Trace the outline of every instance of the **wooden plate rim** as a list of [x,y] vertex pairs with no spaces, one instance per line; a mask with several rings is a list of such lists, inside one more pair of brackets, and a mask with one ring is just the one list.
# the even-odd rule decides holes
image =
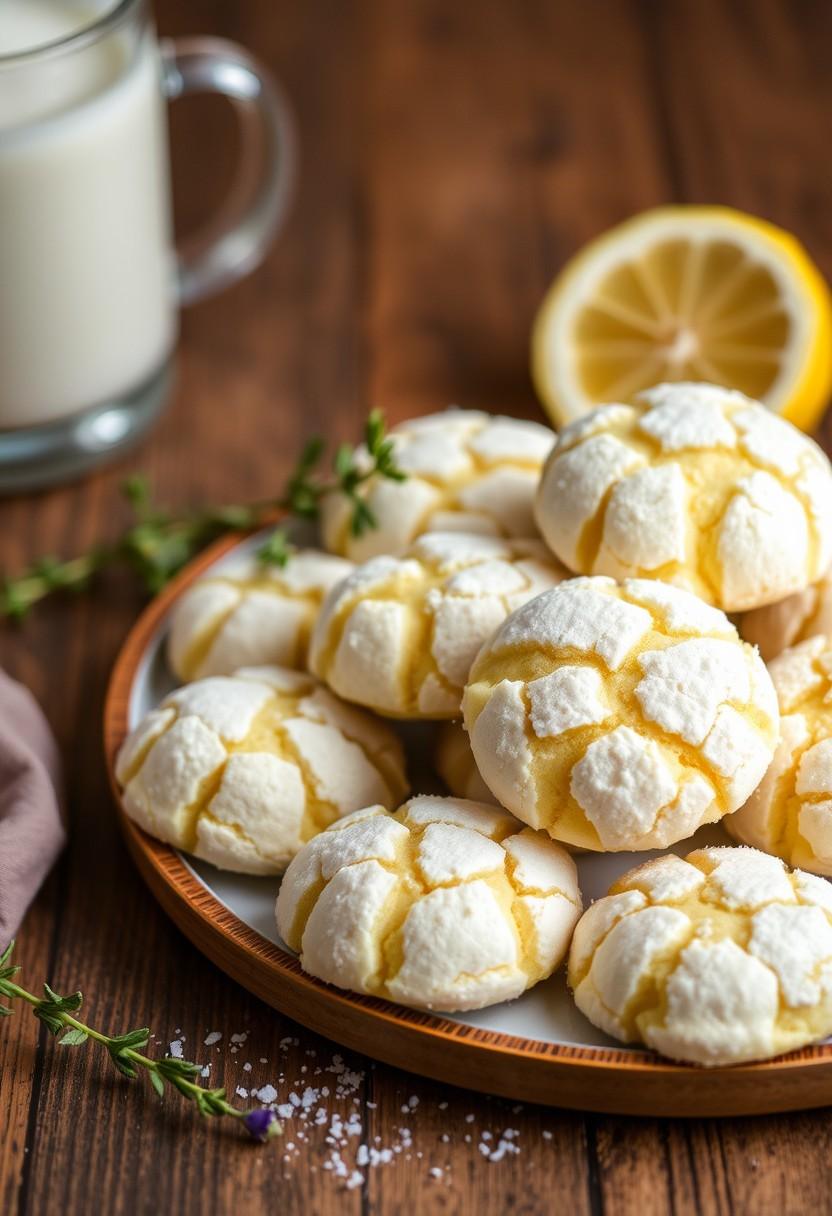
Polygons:
[[[115,661],[105,698],[103,736],[107,770],[121,829],[138,868],[169,916],[210,960],[269,1004],[317,1032],[406,1070],[426,1072],[437,1079],[520,1099],[616,1113],[692,1115],[758,1113],[832,1104],[832,1044],[812,1046],[773,1060],[714,1070],[667,1062],[649,1052],[544,1042],[465,1024],[330,987],[303,972],[296,958],[261,936],[221,903],[190,871],[173,848],[148,836],[125,814],[114,772],[115,756],[127,732],[129,703],[134,682],[148,647],[176,599],[198,576],[247,537],[242,533],[225,536],[201,553],[144,609],[127,636]],[[385,1048],[385,1036],[396,1030],[395,1045],[423,1050],[427,1040],[437,1062],[414,1068],[413,1060]],[[544,1086],[521,1071],[508,1078],[505,1071],[530,1063],[550,1073]],[[622,1094],[604,1092],[603,1082],[629,1084],[637,1078],[641,1087]],[[442,1045],[455,1047],[451,1070],[442,1062]],[[752,1099],[758,1082],[769,1092],[766,1105]],[[680,1109],[673,1090],[690,1096],[692,1109]],[[246,969],[253,961],[261,972],[256,983]],[[212,957],[205,945],[215,945],[221,958]],[[809,1078],[822,1084],[802,1091]]]

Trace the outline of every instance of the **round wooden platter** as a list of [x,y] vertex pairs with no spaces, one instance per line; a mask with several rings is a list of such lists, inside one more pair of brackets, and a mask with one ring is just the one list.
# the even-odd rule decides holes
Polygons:
[[268,1004],[312,1030],[347,1047],[393,1065],[444,1082],[520,1100],[590,1111],[651,1116],[703,1116],[765,1113],[832,1105],[832,1044],[824,1044],[767,1062],[726,1069],[701,1069],[669,1063],[651,1053],[612,1046],[585,1045],[532,1038],[417,1011],[335,989],[304,974],[295,956],[260,934],[219,899],[176,850],[145,835],[124,813],[113,769],[115,756],[128,728],[134,690],[160,642],[172,603],[201,573],[233,550],[243,538],[230,536],[217,543],[191,563],[142,614],[128,636],[114,666],[103,713],[105,754],[121,828],[138,868],[159,903],[196,947],[231,977]]

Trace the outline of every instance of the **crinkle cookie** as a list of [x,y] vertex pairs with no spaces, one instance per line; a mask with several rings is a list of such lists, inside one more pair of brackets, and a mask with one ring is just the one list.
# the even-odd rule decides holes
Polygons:
[[579,1009],[600,1029],[624,1042],[641,1042],[671,1058],[707,1066],[735,1064],[772,1057],[804,1046],[832,1034],[832,885],[800,870],[790,871],[778,860],[750,848],[699,849],[683,859],[668,854],[630,871],[613,885],[608,895],[591,905],[578,923],[571,947],[568,976]]
[[514,612],[481,650],[472,668],[462,706],[477,767],[499,802],[524,821],[573,846],[606,851],[635,850],[667,846],[741,806],[762,777],[772,757],[777,737],[778,707],[770,677],[756,651],[741,640],[724,614],[684,591],[658,581],[628,580],[621,585],[605,577],[567,580]]
[[816,636],[784,652],[768,666],[777,694],[781,713],[779,741],[774,758],[763,779],[742,808],[724,822],[735,838],[816,873],[832,876],[832,639]]
[[467,733],[460,722],[450,721],[443,724],[438,735],[435,754],[436,771],[452,795],[460,798],[489,803],[495,802],[494,796],[485,783],[476,766]]
[[758,646],[763,659],[768,662],[787,648],[814,636],[823,635],[832,640],[832,570],[821,579],[807,588],[773,604],[743,614],[739,623],[740,632],[747,641]]
[[479,647],[514,608],[568,576],[540,541],[504,541],[493,538],[451,533],[430,533],[418,539],[405,558],[381,556],[362,564],[327,597],[316,624],[310,650],[310,668],[342,697],[396,717],[437,719],[459,717],[462,690]]
[[829,462],[816,444],[797,429],[738,392],[707,384],[663,384],[637,395],[634,405],[606,405],[564,429],[545,467],[536,502],[536,519],[545,540],[566,565],[579,573],[658,578],[687,589],[727,611],[742,611],[777,601],[808,586],[825,572],[832,557],[832,478]]
[[125,811],[148,833],[227,870],[258,874],[279,873],[304,843],[339,817],[371,803],[397,804],[408,790],[400,742],[385,724],[339,701],[310,676],[275,667],[243,669],[233,677],[210,677],[174,691],[134,729],[124,743],[116,760],[116,776],[122,787]]
[[205,575],[190,587],[177,603],[172,616],[167,655],[172,669],[181,680],[188,681],[214,675],[229,675],[241,666],[273,664],[300,669],[305,665],[310,634],[325,594],[354,568],[351,562],[312,550],[300,551],[291,557],[285,568],[264,565],[253,558],[244,558]]
[[[352,504],[346,498],[328,494],[322,501],[322,531],[326,548],[360,562],[381,554],[401,555],[418,536],[427,531],[453,531],[522,538],[538,535],[533,516],[533,501],[543,464],[555,440],[552,430],[537,423],[470,410],[453,409],[400,424],[391,431],[397,464],[408,477],[404,482],[374,477],[359,490],[379,524],[358,537],[351,535]],[[366,460],[366,453],[359,447],[357,461]]]
[[479,1008],[514,998],[552,973],[565,955],[581,906],[575,864],[566,852],[542,834],[526,829],[500,808],[456,799],[421,796],[408,801],[394,816],[372,806],[334,824],[302,849],[286,871],[277,902],[277,925],[282,938],[300,954],[301,965],[308,973],[339,987],[386,998],[415,1007],[453,1011]]

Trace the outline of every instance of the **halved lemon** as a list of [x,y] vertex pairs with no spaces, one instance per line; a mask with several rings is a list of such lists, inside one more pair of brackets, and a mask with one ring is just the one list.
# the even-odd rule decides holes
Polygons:
[[832,391],[832,297],[822,276],[798,240],[770,223],[725,207],[675,206],[650,210],[620,225],[588,245],[569,262],[553,283],[536,318],[532,341],[532,366],[536,388],[555,425],[563,425],[602,402],[629,400],[638,391],[662,381],[708,381],[742,390],[807,431],[815,425]]

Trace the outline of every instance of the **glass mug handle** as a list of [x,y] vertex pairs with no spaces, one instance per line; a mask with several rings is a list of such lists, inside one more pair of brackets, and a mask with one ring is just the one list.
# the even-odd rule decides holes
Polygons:
[[285,219],[294,184],[296,154],[294,128],[289,108],[271,74],[241,47],[224,39],[197,37],[161,41],[164,94],[170,100],[195,93],[214,92],[229,98],[238,116],[242,149],[235,181],[218,214],[204,230],[189,238],[178,250],[178,284],[180,304],[189,304],[220,292],[253,270],[263,259],[271,241]]

